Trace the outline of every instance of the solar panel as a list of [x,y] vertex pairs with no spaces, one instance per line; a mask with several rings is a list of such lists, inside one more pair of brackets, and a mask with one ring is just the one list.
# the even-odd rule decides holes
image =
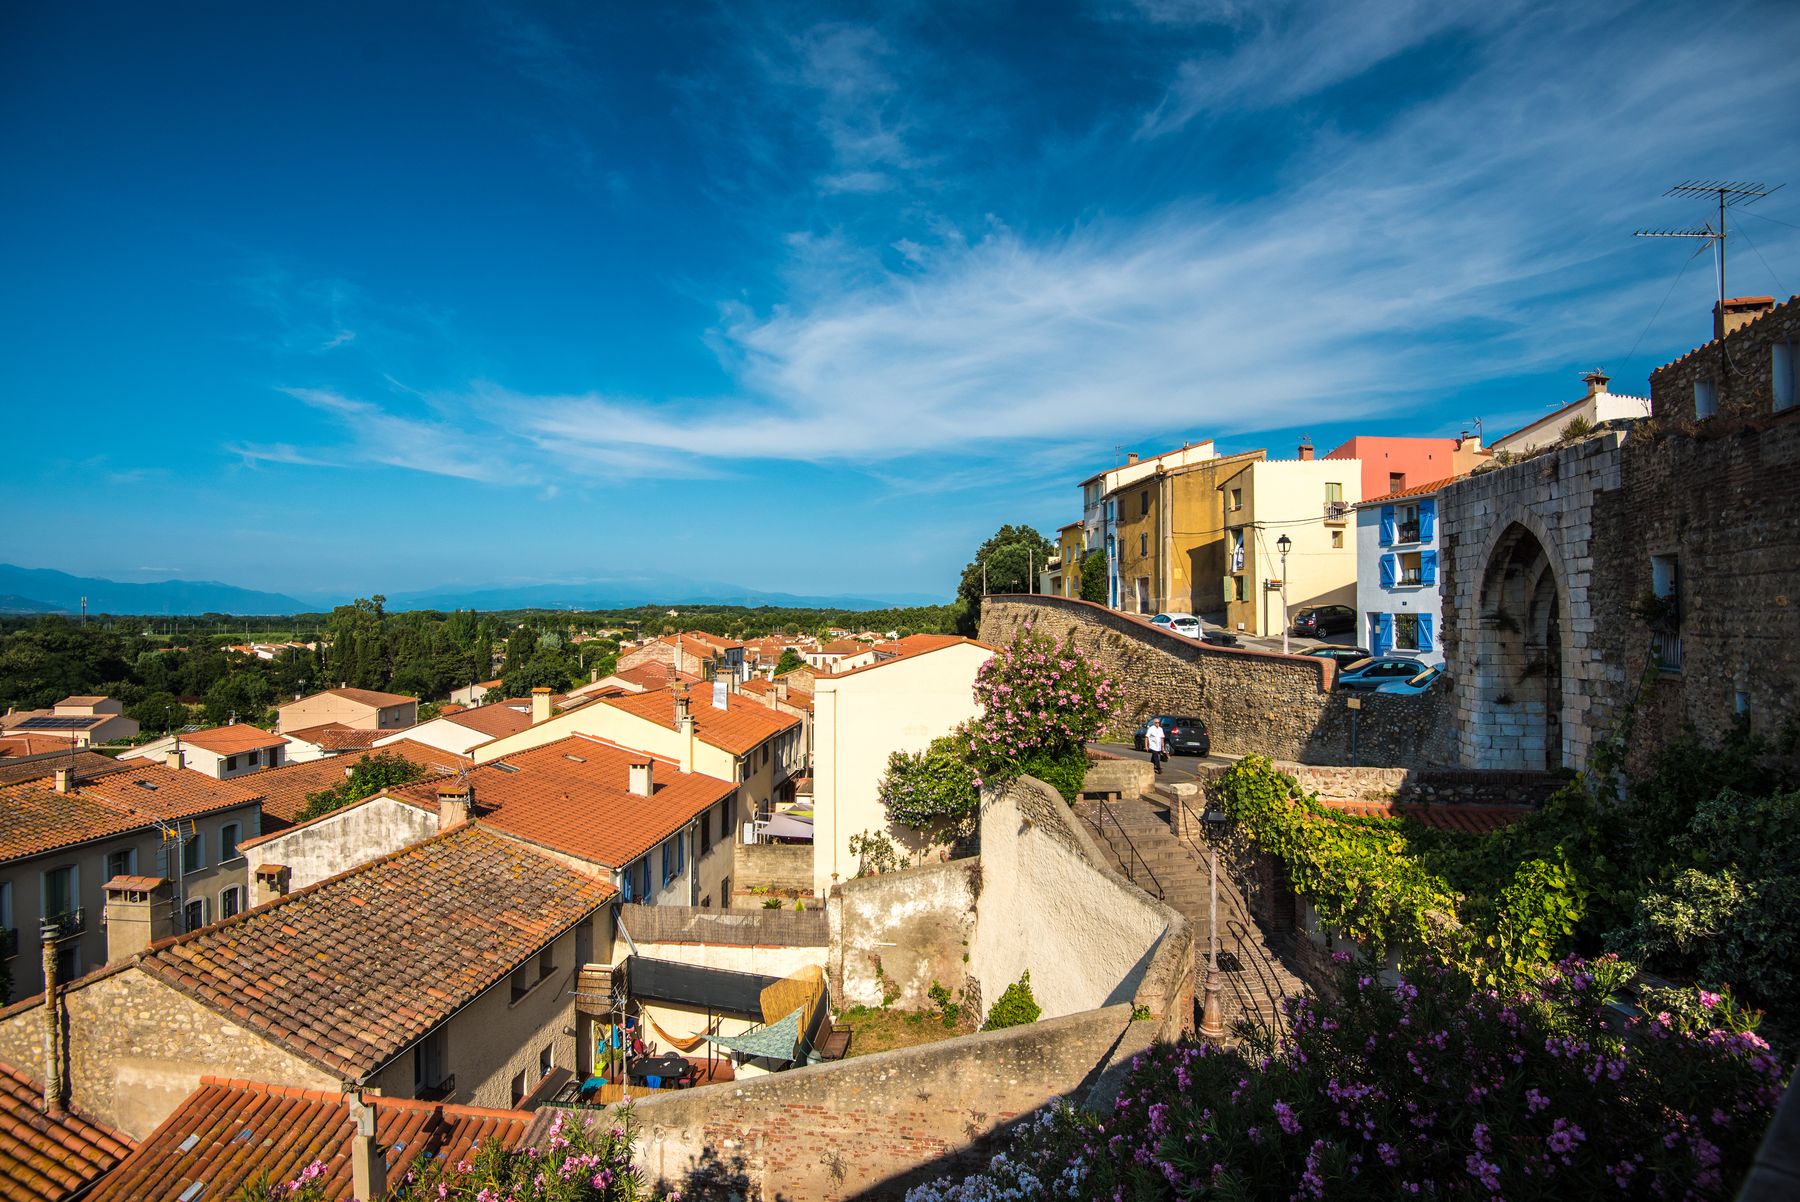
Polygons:
[[42,716],[27,719],[17,725],[14,729],[37,730],[67,730],[82,729],[96,724],[98,719],[89,717]]

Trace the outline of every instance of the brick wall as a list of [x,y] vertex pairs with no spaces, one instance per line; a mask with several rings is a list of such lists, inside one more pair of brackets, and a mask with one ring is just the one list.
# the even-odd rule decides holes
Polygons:
[[1111,671],[1121,684],[1125,707],[1117,725],[1126,733],[1154,714],[1195,715],[1206,721],[1214,751],[1231,754],[1257,754],[1309,763],[1411,765],[1453,762],[1454,748],[1443,717],[1444,692],[1439,688],[1419,697],[1363,695],[1360,711],[1348,708],[1346,695],[1328,691],[1336,668],[1323,659],[1203,644],[1132,616],[1086,602],[1042,596],[989,597],[983,604],[980,638],[994,644],[1008,643],[1026,623],[1060,641],[1072,631],[1082,652]]
[[909,1186],[944,1173],[970,1171],[987,1163],[1004,1128],[1062,1096],[1082,1096],[1132,1025],[1129,1006],[1116,1006],[1020,1027],[643,1099],[634,1106],[638,1162],[651,1181],[679,1189],[684,1196],[815,1200],[900,1198]]
[[[814,876],[814,850],[811,844],[752,844],[736,843],[733,847],[733,905],[745,905],[744,893],[753,886],[767,886],[772,889],[796,891],[808,895],[812,895]],[[760,899],[752,897],[747,904],[760,906]]]

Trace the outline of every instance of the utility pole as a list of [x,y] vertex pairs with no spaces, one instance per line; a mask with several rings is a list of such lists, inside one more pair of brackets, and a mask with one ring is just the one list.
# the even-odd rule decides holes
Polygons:
[[1722,322],[1726,297],[1726,211],[1728,207],[1753,203],[1773,193],[1783,186],[1740,181],[1690,180],[1676,185],[1663,194],[1668,197],[1686,199],[1717,199],[1717,222],[1716,229],[1710,222],[1697,228],[1675,229],[1669,228],[1639,229],[1633,233],[1638,237],[1700,238],[1709,243],[1715,251],[1719,314]]

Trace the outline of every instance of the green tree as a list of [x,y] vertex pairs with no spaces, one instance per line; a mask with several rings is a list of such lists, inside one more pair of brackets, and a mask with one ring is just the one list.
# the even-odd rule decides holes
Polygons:
[[792,647],[784,648],[775,668],[776,675],[781,675],[805,666],[805,661]]
[[235,717],[238,722],[258,723],[265,717],[274,697],[273,689],[265,676],[255,671],[247,670],[219,677],[205,692],[205,713],[208,720],[214,723],[226,722]]
[[417,780],[426,773],[423,767],[395,753],[385,751],[363,757],[352,767],[343,783],[332,788],[309,794],[300,815],[300,821],[310,820],[394,786]]
[[503,679],[503,691],[507,697],[527,696],[534,688],[546,687],[555,692],[562,692],[568,689],[575,674],[574,664],[565,654],[550,648],[542,648],[528,660],[507,672]]
[[1081,580],[1080,595],[1083,600],[1103,605],[1109,602],[1109,593],[1107,575],[1106,557],[1103,551],[1095,551],[1088,554],[1081,562]]
[[149,732],[165,734],[178,730],[188,723],[188,708],[169,692],[160,691],[150,694],[127,710],[128,714],[140,723],[142,729]]
[[1004,525],[979,548],[974,558],[963,570],[957,593],[965,604],[959,623],[961,633],[975,635],[979,622],[981,598],[984,594],[984,578],[987,593],[1022,593],[1036,591],[1035,574],[1055,551],[1053,545],[1030,525]]

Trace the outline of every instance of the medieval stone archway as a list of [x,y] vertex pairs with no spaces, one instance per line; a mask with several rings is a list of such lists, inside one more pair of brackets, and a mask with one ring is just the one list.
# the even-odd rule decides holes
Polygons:
[[1475,668],[1477,689],[1466,735],[1478,768],[1546,770],[1564,766],[1564,670],[1566,629],[1562,614],[1567,598],[1559,579],[1558,566],[1538,534],[1517,520],[1501,531],[1487,558],[1479,592]]

